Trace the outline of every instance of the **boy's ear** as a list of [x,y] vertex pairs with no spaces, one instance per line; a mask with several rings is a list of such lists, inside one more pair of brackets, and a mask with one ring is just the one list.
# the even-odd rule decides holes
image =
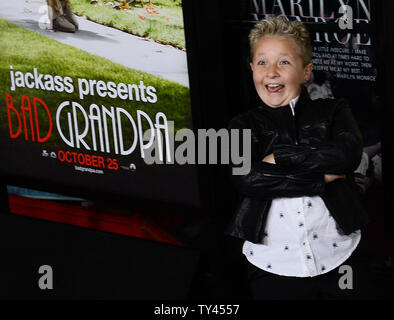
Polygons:
[[304,69],[304,80],[307,81],[310,79],[311,73],[313,69],[313,65],[314,64],[310,63],[306,65]]
[[252,62],[249,62],[250,67],[252,72],[254,71],[254,67]]

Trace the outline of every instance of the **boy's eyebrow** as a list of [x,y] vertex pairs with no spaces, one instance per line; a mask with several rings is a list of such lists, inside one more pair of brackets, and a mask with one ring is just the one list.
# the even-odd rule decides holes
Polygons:
[[[280,57],[285,56],[292,56],[287,53],[280,53],[279,55]],[[266,55],[262,52],[260,53],[256,53],[256,56],[260,57]]]

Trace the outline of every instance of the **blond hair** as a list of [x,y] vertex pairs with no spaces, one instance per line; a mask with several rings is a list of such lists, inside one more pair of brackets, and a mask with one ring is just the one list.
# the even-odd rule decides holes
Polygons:
[[254,49],[257,43],[260,38],[268,35],[272,35],[286,37],[294,41],[297,45],[300,50],[300,57],[302,58],[304,66],[310,63],[312,58],[312,45],[309,33],[303,23],[298,21],[288,21],[285,17],[271,17],[267,20],[262,20],[256,24],[249,34],[249,39],[251,59],[253,59]]

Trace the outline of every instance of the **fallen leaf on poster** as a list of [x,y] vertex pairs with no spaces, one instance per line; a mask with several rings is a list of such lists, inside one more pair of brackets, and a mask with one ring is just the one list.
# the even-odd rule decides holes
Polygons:
[[145,11],[149,14],[159,14],[159,13],[155,7],[150,3],[149,3],[145,5]]
[[123,9],[127,9],[126,10],[130,9],[130,8],[129,4],[125,1],[123,1],[121,5],[122,10]]

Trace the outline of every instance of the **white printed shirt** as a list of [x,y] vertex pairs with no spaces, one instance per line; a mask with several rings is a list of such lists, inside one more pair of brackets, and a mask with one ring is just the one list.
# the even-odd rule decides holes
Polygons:
[[[340,234],[334,220],[321,197],[317,196],[304,196],[292,198],[277,198],[273,199],[267,218],[263,243],[257,244],[245,240],[242,250],[249,262],[266,271],[284,276],[311,277],[331,271],[348,259],[357,246],[361,238],[361,231],[357,230],[349,235]],[[294,107],[298,97],[289,102],[294,116]]]

